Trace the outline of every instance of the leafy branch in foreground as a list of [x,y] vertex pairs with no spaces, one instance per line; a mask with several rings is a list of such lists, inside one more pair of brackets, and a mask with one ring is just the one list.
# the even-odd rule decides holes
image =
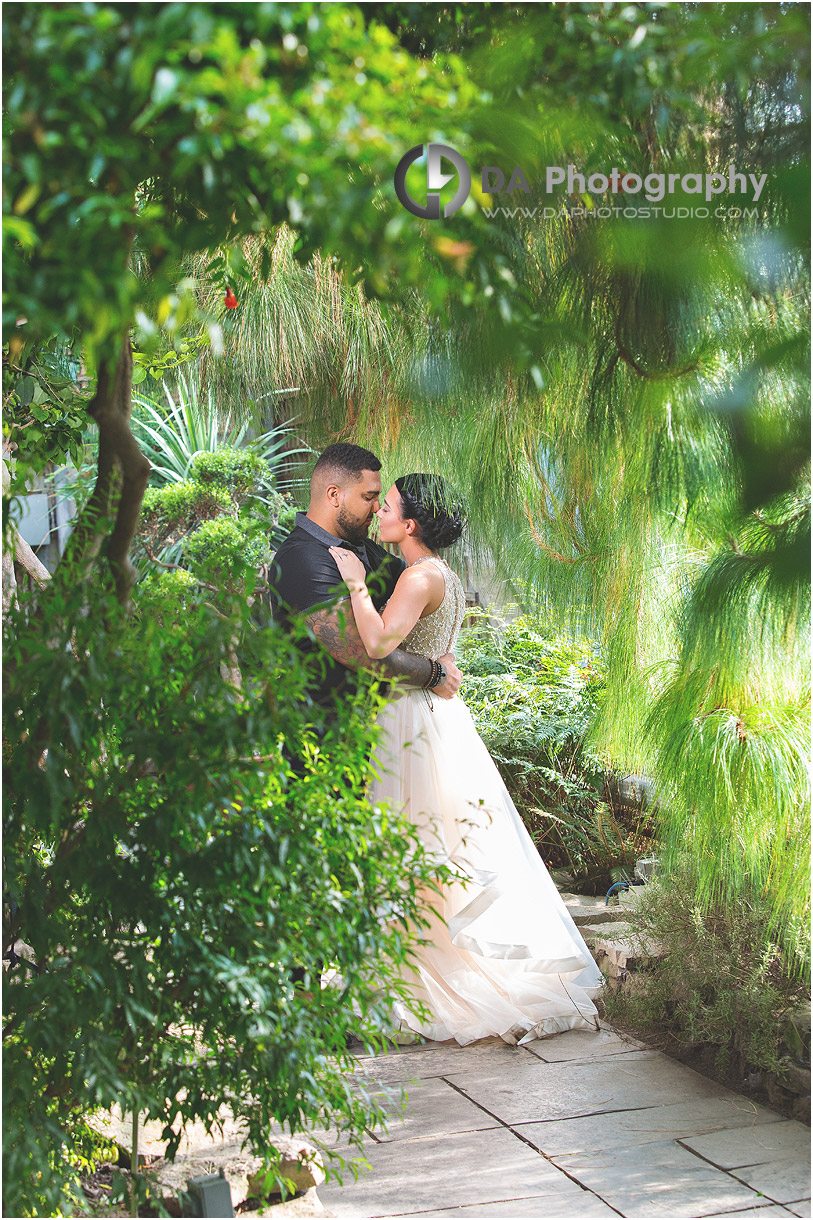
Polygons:
[[[197,1119],[212,1125],[224,1103],[243,1123],[251,1147],[273,1160],[273,1124],[300,1131],[319,1121],[355,1137],[383,1117],[380,1103],[350,1087],[347,1030],[376,1046],[388,1021],[389,999],[403,988],[396,975],[421,927],[421,898],[440,876],[397,811],[371,807],[364,795],[372,739],[373,688],[324,717],[306,696],[313,672],[290,637],[273,628],[258,629],[237,613],[223,621],[205,608],[198,588],[169,577],[167,595],[137,586],[134,617],[126,622],[109,597],[87,604],[88,590],[52,590],[39,607],[40,632],[32,636],[21,605],[8,619],[5,657],[5,949],[24,940],[36,965],[20,960],[8,973],[4,989],[5,1105],[4,1212],[13,1215],[53,1214],[72,1175],[69,1159],[80,1136],[75,1118],[114,1104],[163,1122],[169,1153],[176,1149],[184,1123]],[[228,665],[235,649],[245,677],[241,693],[221,680],[218,661]]]

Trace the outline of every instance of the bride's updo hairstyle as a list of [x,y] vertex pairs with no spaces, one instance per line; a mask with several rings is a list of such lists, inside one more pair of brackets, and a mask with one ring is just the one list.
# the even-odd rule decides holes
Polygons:
[[421,543],[433,551],[438,551],[451,545],[459,539],[462,533],[464,522],[462,506],[454,502],[439,476],[423,473],[413,473],[395,479],[395,485],[401,497],[401,515],[403,520],[414,519],[418,525]]

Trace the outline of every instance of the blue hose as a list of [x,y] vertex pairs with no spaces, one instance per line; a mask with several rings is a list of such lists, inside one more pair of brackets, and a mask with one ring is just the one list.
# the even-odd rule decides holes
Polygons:
[[614,890],[622,888],[626,889],[630,889],[630,882],[622,881],[611,886],[606,895],[605,900],[605,905],[609,905],[609,900]]

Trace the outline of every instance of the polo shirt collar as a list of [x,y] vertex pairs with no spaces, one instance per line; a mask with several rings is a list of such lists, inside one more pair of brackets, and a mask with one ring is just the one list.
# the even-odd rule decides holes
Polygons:
[[324,545],[329,547],[336,546],[351,550],[359,556],[362,560],[366,560],[366,552],[363,545],[356,546],[326,530],[317,523],[313,522],[304,512],[297,512],[295,519],[295,525],[308,533]]

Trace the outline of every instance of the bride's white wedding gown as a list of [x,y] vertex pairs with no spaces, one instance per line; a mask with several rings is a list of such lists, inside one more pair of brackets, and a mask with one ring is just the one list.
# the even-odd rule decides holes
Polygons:
[[[408,1007],[396,1001],[395,1014],[401,1026],[438,1042],[454,1038],[462,1045],[495,1034],[510,1042],[522,1042],[574,1028],[597,1029],[597,1012],[592,1000],[603,979],[529,835],[462,699],[444,700],[413,689],[394,698],[378,718],[383,730],[376,752],[379,776],[372,785],[371,800],[404,807],[428,849],[468,879],[426,896],[435,910],[415,952],[414,970],[405,971],[412,995],[432,1013],[431,1021],[423,1021]],[[439,609],[418,622],[400,646],[435,659],[452,650],[466,610],[462,583],[443,560],[426,557],[443,570],[447,589]]]

